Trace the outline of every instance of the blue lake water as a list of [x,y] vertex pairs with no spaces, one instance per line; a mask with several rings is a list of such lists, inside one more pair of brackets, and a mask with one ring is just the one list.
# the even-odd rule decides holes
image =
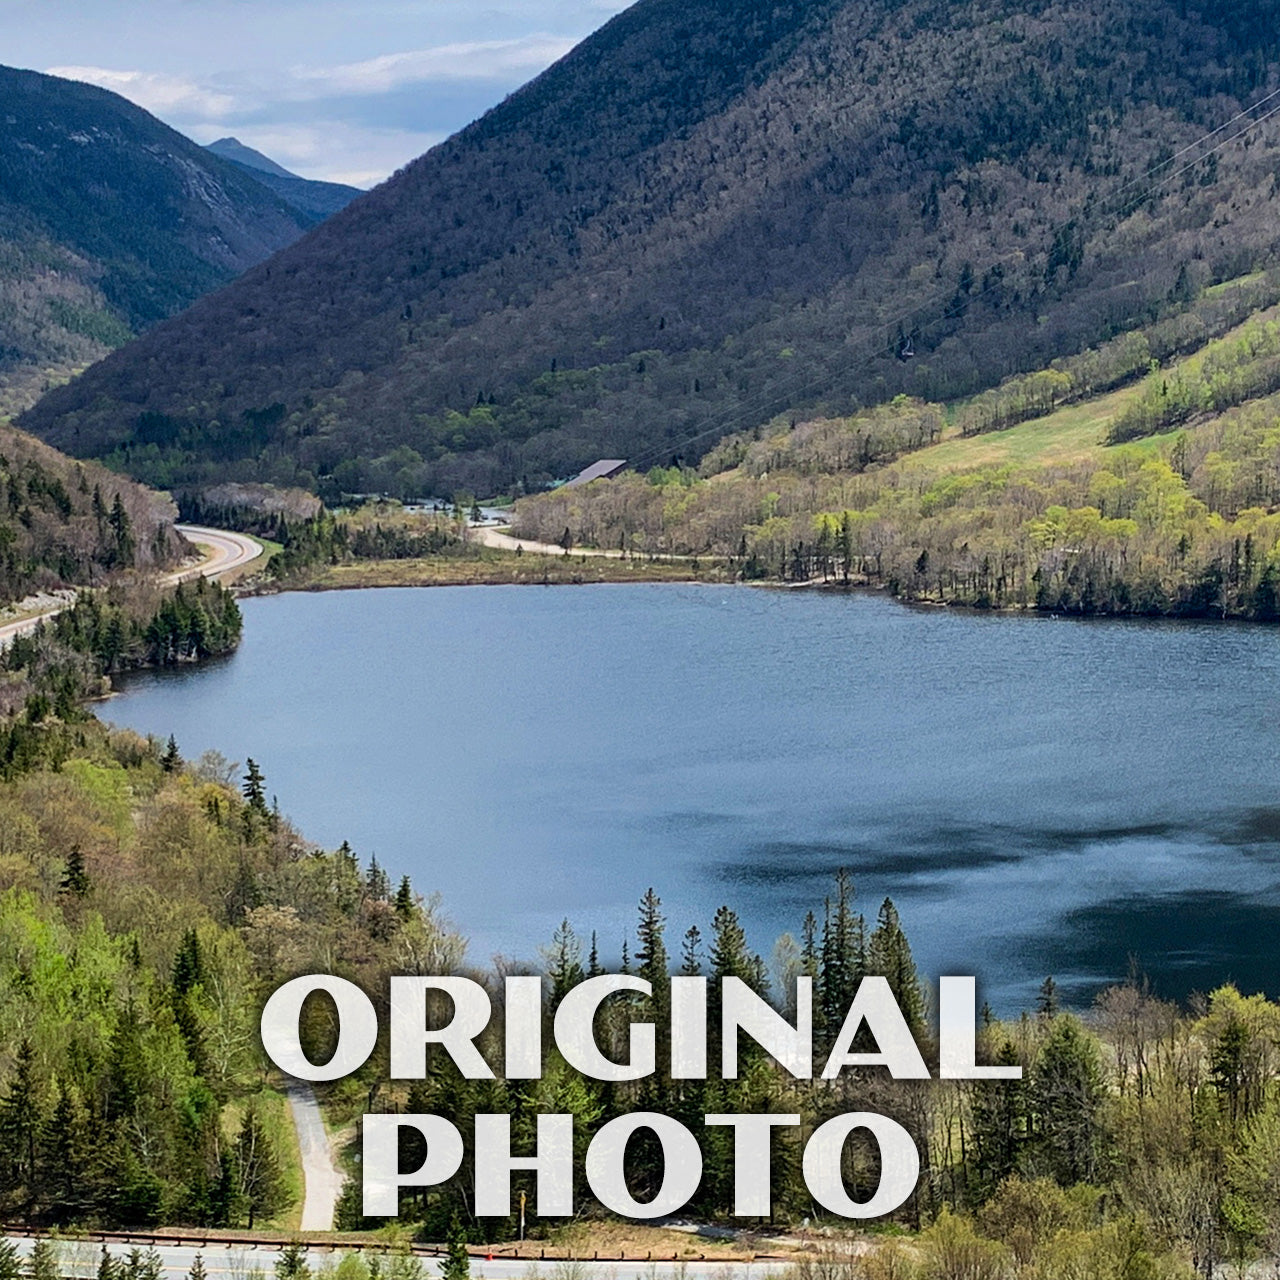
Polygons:
[[765,958],[784,929],[798,936],[806,909],[819,915],[835,869],[848,867],[869,920],[887,894],[897,902],[924,976],[976,972],[998,1012],[1017,1012],[1048,973],[1079,1003],[1136,961],[1170,997],[1226,981],[1280,993],[1280,633],[1242,626],[1056,620],[907,609],[879,596],[650,584],[569,588],[500,587],[292,594],[244,601],[245,641],[234,657],[200,669],[135,676],[104,717],[162,738],[173,732],[188,759],[208,749],[260,763],[285,812],[309,838],[333,848],[342,841],[443,897],[447,913],[471,941],[470,959],[532,958],[563,916],[615,957],[647,886],[663,897],[672,952],[690,922],[704,930],[721,902],[735,907]]

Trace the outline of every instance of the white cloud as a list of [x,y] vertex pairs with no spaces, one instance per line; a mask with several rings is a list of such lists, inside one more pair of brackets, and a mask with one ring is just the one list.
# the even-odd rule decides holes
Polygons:
[[[346,63],[297,66],[268,74],[257,68],[184,74],[83,65],[50,66],[48,73],[85,82],[116,92],[202,143],[230,133],[303,176],[361,186],[372,185],[434,145],[473,116],[460,114],[459,103],[472,104],[475,113],[549,66],[572,48],[576,40],[540,32],[504,40],[458,41]],[[405,96],[421,103],[421,110],[405,113]]]
[[568,52],[577,41],[545,34],[536,34],[511,40],[455,43],[386,55],[354,63],[323,68],[294,68],[290,74],[293,85],[302,90],[309,86],[325,93],[368,94],[385,93],[411,84],[444,80],[507,80],[535,75]]
[[119,94],[161,118],[197,115],[202,117],[223,118],[233,114],[239,105],[233,94],[213,88],[194,79],[137,70],[118,70],[89,66],[59,66],[47,68],[49,74],[92,84]]

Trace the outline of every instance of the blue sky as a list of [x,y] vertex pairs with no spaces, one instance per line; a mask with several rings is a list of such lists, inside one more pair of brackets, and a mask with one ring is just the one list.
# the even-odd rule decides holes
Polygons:
[[629,0],[496,0],[488,5],[451,0],[4,0],[0,5],[0,46],[4,63],[89,81],[123,94],[202,144],[231,134],[305,176],[370,186],[462,126],[531,78],[626,5]]

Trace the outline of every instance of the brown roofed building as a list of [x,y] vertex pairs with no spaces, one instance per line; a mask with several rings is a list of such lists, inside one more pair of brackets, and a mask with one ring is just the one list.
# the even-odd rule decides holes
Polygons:
[[572,479],[566,482],[565,487],[577,487],[598,479],[607,479],[612,478],[624,470],[626,466],[626,460],[607,459],[598,461],[585,469]]

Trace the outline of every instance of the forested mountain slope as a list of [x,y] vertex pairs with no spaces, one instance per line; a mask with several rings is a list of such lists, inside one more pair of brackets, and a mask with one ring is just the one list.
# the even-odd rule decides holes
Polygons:
[[0,411],[26,407],[53,381],[97,358],[297,238],[313,222],[238,168],[211,154],[119,96],[85,84],[26,71],[0,67]]
[[95,464],[74,461],[22,432],[0,423],[0,608],[34,591],[93,584],[120,570],[165,566],[178,559],[186,545],[172,527],[177,510],[169,499]]
[[1213,0],[944,0],[908,5],[892,0],[640,0],[522,91],[276,258],[46,398],[26,420],[49,440],[163,484],[232,477],[399,492],[537,484],[599,457],[692,458],[726,431],[751,426],[790,406],[839,410],[907,391],[936,401],[977,389],[1180,305],[1208,284],[1270,259],[1276,246],[1280,123],[1238,123],[1188,153],[1182,150],[1266,97],[1279,83],[1280,3]]
[[696,469],[665,468],[527,497],[515,506],[514,534],[530,543],[569,536],[574,545],[624,548],[633,553],[725,557],[742,579],[875,584],[910,600],[1087,615],[1106,614],[1280,621],[1280,306],[1280,271],[1214,288],[1175,319],[1137,329],[1044,370],[1016,377],[952,409],[907,397],[843,418],[774,422],[762,429],[725,437]]
[[305,179],[285,169],[261,153],[232,137],[227,137],[206,145],[206,150],[234,164],[313,221],[321,221],[337,212],[363,193],[357,188],[342,184]]

